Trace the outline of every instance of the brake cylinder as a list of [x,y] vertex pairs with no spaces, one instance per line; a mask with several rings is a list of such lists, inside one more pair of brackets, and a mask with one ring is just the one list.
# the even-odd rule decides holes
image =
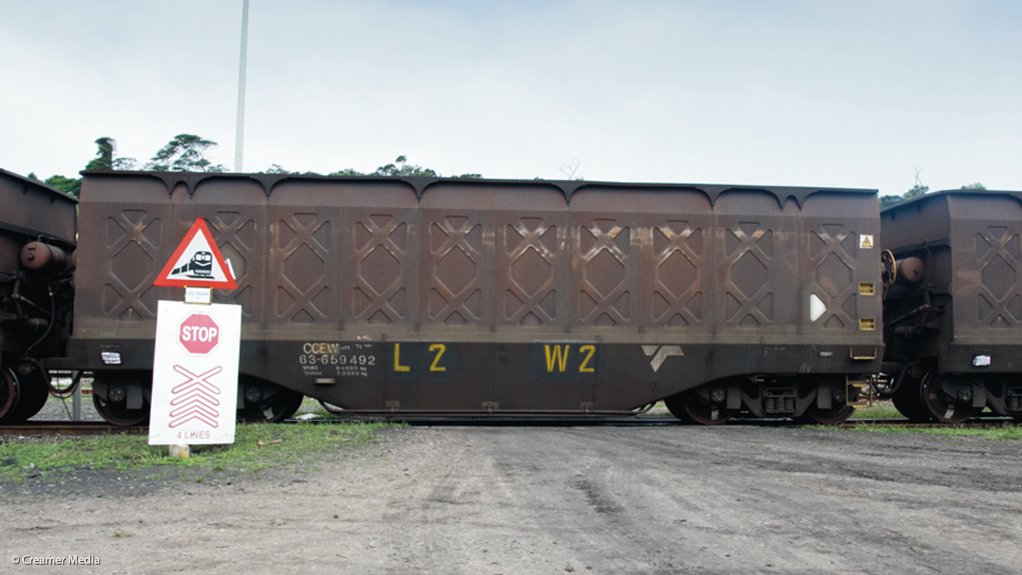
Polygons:
[[895,283],[905,286],[912,286],[917,284],[923,280],[925,269],[925,265],[922,259],[913,256],[897,261],[897,274],[895,278]]
[[31,272],[43,274],[54,274],[62,272],[71,267],[71,259],[67,252],[55,246],[38,241],[34,241],[22,246],[20,253],[20,262],[23,267]]

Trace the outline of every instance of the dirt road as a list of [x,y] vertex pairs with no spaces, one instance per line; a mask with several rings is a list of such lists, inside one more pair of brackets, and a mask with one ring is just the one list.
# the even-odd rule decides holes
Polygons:
[[[123,479],[78,495],[47,495],[43,485],[6,489],[0,497],[4,516],[0,531],[5,573],[394,573],[518,574],[523,573],[1018,573],[1022,567],[1022,447],[1018,442],[763,427],[569,428],[482,427],[478,428],[410,428],[385,432],[383,440],[356,453],[337,456],[307,473],[284,471],[259,478],[209,484],[181,483],[129,490],[133,480]],[[66,557],[70,554],[99,559],[100,566],[13,566],[10,559]]]

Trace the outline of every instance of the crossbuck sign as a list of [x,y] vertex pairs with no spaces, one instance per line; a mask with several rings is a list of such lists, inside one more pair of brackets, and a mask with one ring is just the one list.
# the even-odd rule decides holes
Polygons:
[[200,305],[161,300],[158,304],[157,325],[149,435],[149,445],[206,444],[225,444],[234,442],[241,325],[241,306],[220,304]]

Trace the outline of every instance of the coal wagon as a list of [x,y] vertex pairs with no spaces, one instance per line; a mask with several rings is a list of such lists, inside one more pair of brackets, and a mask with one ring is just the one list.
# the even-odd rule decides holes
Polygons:
[[240,287],[215,297],[244,307],[238,406],[243,419],[275,420],[291,415],[304,395],[353,412],[401,415],[420,413],[538,415],[628,413],[662,399],[677,416],[703,423],[719,423],[742,411],[753,415],[843,421],[867,375],[879,371],[883,345],[878,203],[874,190],[580,182],[313,177],[272,175],[111,172],[85,174],[82,190],[72,363],[95,372],[94,399],[105,418],[124,423],[144,421],[148,406],[157,300],[182,298],[181,288],[154,288],[156,276],[196,217],[206,220]]

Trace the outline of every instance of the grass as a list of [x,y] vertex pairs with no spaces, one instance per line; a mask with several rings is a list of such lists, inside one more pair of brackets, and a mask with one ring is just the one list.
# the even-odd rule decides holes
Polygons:
[[890,402],[879,402],[865,407],[857,407],[852,416],[852,420],[859,419],[906,419]]
[[[920,425],[910,426],[877,424],[860,425],[850,428],[856,431],[865,432],[888,433],[912,433],[953,437],[979,437],[992,440],[1022,440],[1022,425],[1007,423],[986,427],[953,425],[938,425],[930,426]],[[906,419],[890,402],[880,402],[867,407],[857,408],[850,421],[858,419],[893,419],[902,420]],[[821,426],[821,429],[834,429],[831,427]]]
[[[1002,425],[987,427],[967,427],[950,425],[929,427],[919,426],[873,425],[866,425],[851,427],[853,431],[887,433],[912,433],[953,437],[978,437],[990,440],[1022,440],[1022,425],[1006,423]],[[831,427],[820,426],[824,429],[835,429]]]
[[[290,467],[310,464],[321,454],[341,448],[361,446],[374,440],[378,431],[387,426],[379,424],[344,424],[332,425],[238,424],[235,444],[211,446],[193,446],[190,459],[170,458],[167,446],[148,446],[146,435],[116,435],[85,437],[0,438],[0,480],[18,483],[33,475],[53,476],[82,469],[129,471],[146,470],[151,476],[175,469],[191,469],[210,472],[257,472],[270,468]],[[196,480],[201,482],[201,472]]]

